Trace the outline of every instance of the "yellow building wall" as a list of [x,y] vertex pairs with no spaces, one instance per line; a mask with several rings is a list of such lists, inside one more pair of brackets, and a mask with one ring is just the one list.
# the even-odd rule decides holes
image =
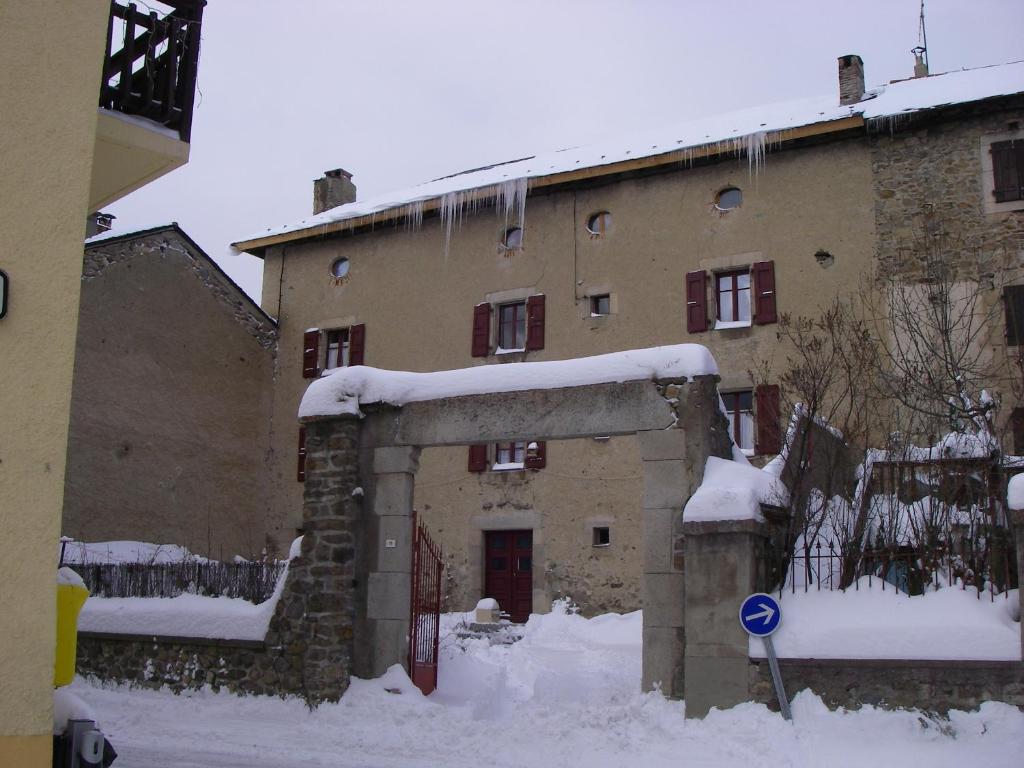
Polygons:
[[0,180],[0,267],[10,279],[9,311],[0,324],[0,625],[0,765],[26,768],[51,765],[52,691],[55,639],[55,577],[64,475],[84,229],[90,183],[100,77],[109,3],[105,0],[0,2],[0,156],[4,161]]

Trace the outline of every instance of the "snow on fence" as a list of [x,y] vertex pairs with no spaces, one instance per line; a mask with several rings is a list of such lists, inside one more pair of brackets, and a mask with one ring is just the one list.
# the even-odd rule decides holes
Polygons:
[[68,564],[81,576],[92,595],[100,597],[175,597],[182,594],[193,594],[241,598],[256,603],[262,603],[272,596],[278,578],[286,568],[288,561],[270,562],[250,562],[185,561],[166,563],[144,563]]
[[994,546],[991,538],[975,546],[969,540],[961,541],[955,550],[942,546],[926,548],[901,547],[894,549],[862,551],[850,546],[843,547],[831,542],[824,545],[819,540],[812,546],[799,549],[779,564],[777,573],[786,575],[779,582],[778,593],[804,591],[858,590],[864,581],[871,588],[877,580],[883,591],[890,588],[894,594],[919,595],[945,586],[976,587],[978,598],[986,591],[992,600],[999,596],[1009,599],[1009,591],[1018,587],[1018,571],[1011,543],[1004,547]]

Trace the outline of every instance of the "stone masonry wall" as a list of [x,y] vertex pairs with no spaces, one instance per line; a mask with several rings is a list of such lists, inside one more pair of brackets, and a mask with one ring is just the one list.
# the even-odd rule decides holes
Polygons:
[[[821,697],[829,708],[857,709],[866,704],[888,708],[918,708],[945,715],[950,709],[975,710],[983,701],[994,700],[1024,707],[1024,662],[999,662],[943,661],[779,659],[780,669],[787,695],[791,698],[801,690],[810,689]],[[776,710],[778,706],[767,660],[752,660],[750,664],[750,697]]]
[[84,675],[156,688],[166,685],[173,690],[195,689],[208,685],[238,693],[300,695],[311,705],[340,698],[348,686],[352,669],[356,598],[355,559],[362,497],[353,494],[358,484],[357,448],[359,421],[353,418],[308,424],[303,539],[300,555],[291,560],[282,591],[264,642],[80,633],[78,647],[78,671]]
[[1024,121],[1024,105],[1018,100],[996,100],[986,111],[946,121],[909,123],[890,133],[886,125],[873,126],[878,131],[871,139],[872,175],[877,236],[876,256],[882,269],[913,275],[923,268],[914,242],[926,233],[945,232],[962,240],[962,253],[967,256],[984,255],[993,259],[1018,258],[1024,249],[1024,213],[984,214],[983,203],[992,190],[982,189],[981,137],[1007,130],[1009,123]]

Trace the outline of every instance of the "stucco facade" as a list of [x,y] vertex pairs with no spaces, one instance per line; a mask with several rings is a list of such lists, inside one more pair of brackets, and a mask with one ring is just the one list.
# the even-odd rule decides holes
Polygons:
[[175,225],[87,243],[82,278],[62,533],[83,541],[134,540],[181,544],[195,552],[219,559],[258,557],[264,545],[269,413],[276,341],[275,324]]
[[[713,274],[766,261],[774,263],[778,312],[809,312],[855,283],[873,255],[874,217],[871,208],[871,156],[866,143],[842,137],[772,154],[758,173],[732,155],[698,167],[675,166],[649,175],[606,178],[599,183],[529,196],[522,250],[507,251],[498,246],[507,222],[490,208],[465,218],[446,248],[439,220],[427,218],[419,229],[396,227],[274,247],[266,250],[263,307],[280,321],[279,375],[274,399],[274,511],[282,546],[300,524],[302,488],[295,480],[298,404],[308,380],[302,378],[303,334],[309,328],[330,329],[365,324],[365,364],[382,368],[425,371],[528,360],[556,360],[657,345],[692,342],[708,345],[720,364],[722,390],[751,389],[749,370],[777,348],[776,327],[770,324],[695,333],[687,332],[685,278],[688,271],[707,270],[710,296]],[[433,448],[423,451],[415,503],[448,554],[451,608],[467,609],[482,595],[484,531],[528,529],[533,531],[533,608],[542,611],[559,595],[569,595],[587,611],[636,609],[640,604],[640,461],[634,439],[621,438],[572,440],[548,444],[544,470],[468,472],[466,448]],[[545,294],[544,349],[476,358],[471,356],[473,307],[482,302],[497,304],[538,294]],[[731,186],[743,190],[743,205],[726,212],[715,207],[717,193]],[[611,212],[611,223],[602,237],[587,231],[588,217],[599,211]],[[590,296],[610,294],[610,314],[593,318]],[[349,274],[339,281],[329,274],[333,261],[348,258]],[[594,527],[609,527],[609,545],[595,546]],[[835,257],[824,267],[814,255],[823,249]]]

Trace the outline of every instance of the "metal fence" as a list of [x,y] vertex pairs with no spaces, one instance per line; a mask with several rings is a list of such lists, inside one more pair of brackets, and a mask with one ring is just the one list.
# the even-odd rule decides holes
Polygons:
[[263,602],[271,596],[279,577],[287,567],[287,562],[247,562],[233,563],[213,561],[188,561],[172,563],[152,564],[130,563],[106,564],[67,564],[81,576],[92,595],[104,597],[173,597],[183,594],[194,594],[243,598],[255,603]]
[[784,591],[806,591],[859,590],[863,584],[872,589],[877,582],[882,591],[891,590],[894,594],[921,595],[928,587],[957,586],[961,588],[976,587],[979,599],[984,592],[993,600],[998,596],[1008,597],[1008,592],[1018,586],[1018,570],[1012,543],[989,540],[978,546],[916,548],[904,547],[887,550],[861,550],[818,542],[810,547],[802,548],[782,560],[775,572],[785,577],[778,579],[780,597]]

